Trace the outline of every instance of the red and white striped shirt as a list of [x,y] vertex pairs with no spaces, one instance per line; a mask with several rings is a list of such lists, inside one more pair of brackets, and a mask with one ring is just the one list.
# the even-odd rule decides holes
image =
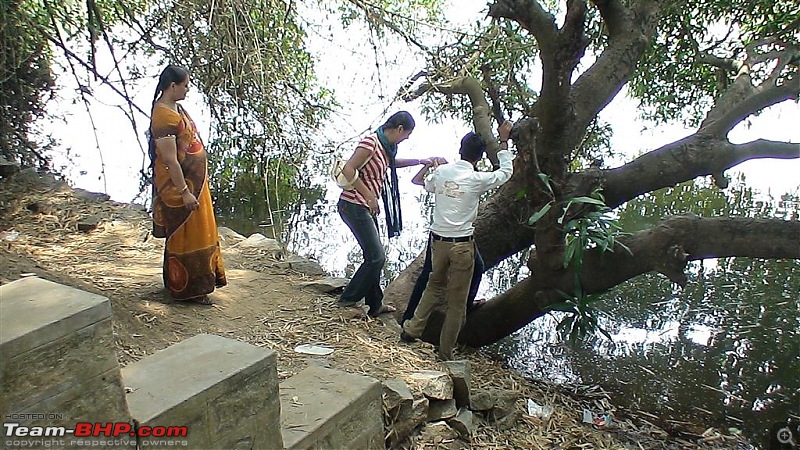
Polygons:
[[[366,186],[371,191],[379,198],[381,193],[388,166],[389,166],[388,157],[380,143],[377,134],[372,134],[363,138],[356,147],[356,151],[360,148],[368,150],[372,155],[370,159],[364,167],[359,170],[359,177]],[[354,188],[349,190],[343,190],[340,199],[352,203],[367,206],[367,200]]]

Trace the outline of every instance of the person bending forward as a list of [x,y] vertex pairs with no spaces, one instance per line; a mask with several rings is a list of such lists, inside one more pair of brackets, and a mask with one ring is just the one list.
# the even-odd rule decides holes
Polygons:
[[462,138],[460,151],[461,161],[441,166],[434,166],[434,170],[426,176],[424,186],[426,190],[435,194],[433,221],[430,232],[432,271],[420,303],[412,319],[404,323],[401,339],[407,342],[413,341],[421,336],[433,309],[443,299],[446,303],[446,315],[440,334],[439,359],[452,361],[454,348],[466,315],[466,303],[473,273],[475,250],[473,234],[480,196],[484,193],[508,181],[513,173],[512,163],[513,157],[507,148],[508,139],[512,125],[507,121],[498,128],[501,150],[498,154],[500,169],[494,172],[477,172],[475,166],[485,153],[486,143],[481,136],[470,132]]

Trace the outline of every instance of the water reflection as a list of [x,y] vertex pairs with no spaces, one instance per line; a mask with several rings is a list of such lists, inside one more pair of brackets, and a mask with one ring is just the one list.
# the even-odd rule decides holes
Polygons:
[[740,428],[757,441],[766,443],[768,430],[773,423],[800,416],[800,266],[797,261],[759,261],[729,260],[722,269],[704,273],[695,270],[686,290],[671,294],[672,284],[659,275],[648,275],[626,283],[607,296],[601,305],[609,314],[602,325],[612,332],[613,340],[593,339],[576,349],[562,344],[554,328],[559,319],[555,313],[521,330],[512,337],[495,346],[494,351],[506,355],[512,367],[532,377],[560,382],[600,384],[613,393],[615,401],[625,411],[641,411],[658,416],[662,425],[701,433],[704,429],[692,429],[692,425]]
[[[608,313],[600,324],[613,335],[613,340],[594,338],[574,349],[563,344],[556,330],[561,312],[547,315],[486,350],[507,360],[512,367],[526,375],[559,383],[597,383],[613,393],[621,413],[641,411],[654,416],[662,426],[701,433],[707,426],[741,429],[758,443],[766,443],[768,429],[775,422],[800,415],[800,261],[766,261],[731,258],[692,264],[689,270],[690,283],[682,290],[661,276],[650,274],[625,283],[606,296],[599,306]],[[339,190],[332,185],[322,197],[305,196],[293,205],[277,205],[269,227],[264,216],[248,216],[247,220],[220,219],[245,235],[255,231],[283,240],[291,252],[315,259],[333,276],[350,276],[362,259],[356,241],[335,210]],[[384,282],[391,280],[423,250],[433,207],[428,195],[405,180],[400,182],[403,202],[404,230],[400,237],[384,241],[387,255]],[[797,218],[797,200],[758,203],[744,187],[729,194],[700,190],[692,212],[708,215],[736,214]],[[628,230],[651,226],[655,217],[688,212],[677,205],[690,197],[689,187],[680,186],[628,205],[619,213]],[[490,296],[505,290],[527,275],[527,254],[521,254],[504,261],[484,276],[479,296]],[[734,201],[719,197],[726,195],[734,195]]]

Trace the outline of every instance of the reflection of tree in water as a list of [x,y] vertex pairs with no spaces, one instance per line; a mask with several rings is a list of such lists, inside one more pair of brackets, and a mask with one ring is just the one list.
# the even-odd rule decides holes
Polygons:
[[[534,323],[493,347],[492,351],[506,355],[513,366],[530,375],[558,381],[599,383],[614,393],[616,403],[629,412],[640,410],[660,417],[664,426],[686,430],[691,424],[741,428],[757,442],[765,442],[772,423],[798,417],[800,401],[800,281],[800,262],[791,260],[763,260],[748,258],[727,258],[691,264],[688,284],[684,290],[655,273],[640,277],[619,286],[603,300],[601,307],[607,314],[604,326],[615,336],[614,342],[593,337],[574,350],[563,345],[554,328],[558,320],[552,317]],[[759,201],[741,181],[726,193],[711,187],[691,196],[687,185],[648,195],[645,199],[630,203],[621,211],[620,219],[627,230],[650,227],[648,220],[687,212],[719,216],[738,214],[754,217],[775,217],[798,220],[797,196],[785,195],[777,201],[771,198]],[[506,283],[511,286],[518,276],[512,270]],[[503,278],[503,271],[496,271],[494,278]]]

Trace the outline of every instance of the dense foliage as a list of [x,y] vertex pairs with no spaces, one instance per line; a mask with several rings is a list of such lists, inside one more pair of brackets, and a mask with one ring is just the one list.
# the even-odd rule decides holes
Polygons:
[[43,115],[48,92],[53,84],[50,69],[50,58],[52,54],[48,43],[41,35],[39,27],[45,26],[46,22],[41,10],[25,0],[10,0],[0,3],[0,155],[10,161],[41,167],[47,167],[47,158],[40,142],[32,129],[32,122]]

